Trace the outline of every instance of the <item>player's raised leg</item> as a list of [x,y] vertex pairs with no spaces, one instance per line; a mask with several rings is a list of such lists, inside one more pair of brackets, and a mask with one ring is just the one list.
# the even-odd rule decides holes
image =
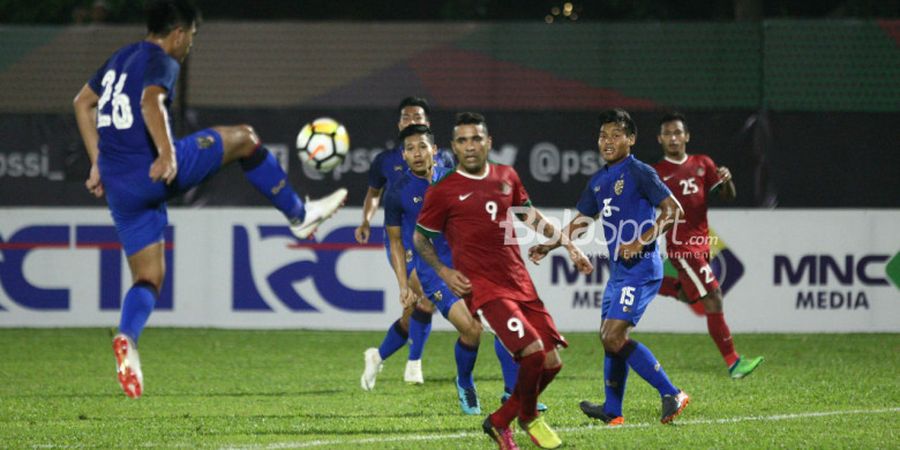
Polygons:
[[700,300],[706,310],[708,333],[718,348],[729,370],[729,375],[734,379],[741,379],[751,374],[764,359],[762,356],[751,358],[745,358],[737,353],[730,330],[724,318],[722,293],[721,288],[717,287]]
[[310,236],[319,224],[334,214],[346,199],[347,191],[342,188],[318,200],[310,200],[304,203],[289,184],[285,173],[273,155],[262,145],[259,137],[253,128],[247,124],[236,126],[222,126],[213,128],[221,137],[224,151],[222,165],[235,161],[239,162],[249,182],[275,206],[278,210],[282,212],[291,224],[291,230],[298,239],[304,239]]

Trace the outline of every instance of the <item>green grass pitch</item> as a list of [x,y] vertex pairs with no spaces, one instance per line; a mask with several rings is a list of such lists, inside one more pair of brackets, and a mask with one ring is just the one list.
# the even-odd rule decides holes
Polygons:
[[[238,331],[195,329],[163,329],[150,327],[140,340],[146,392],[141,400],[126,399],[115,381],[109,332],[102,329],[0,329],[0,448],[45,447],[365,448],[492,448],[494,443],[479,431],[483,417],[461,416],[454,386],[453,333],[434,333],[428,342],[423,363],[426,385],[409,387],[402,382],[406,348],[387,361],[373,392],[363,392],[359,386],[363,349],[379,344],[382,332]],[[606,428],[583,416],[577,405],[581,399],[601,400],[602,351],[595,333],[569,333],[570,348],[562,352],[565,368],[540,399],[550,406],[545,418],[558,430],[566,448],[897,448],[900,437],[900,334],[815,335],[755,334],[735,336],[738,350],[767,359],[750,378],[731,381],[711,340],[705,335],[635,333],[633,337],[647,344],[661,361],[674,383],[692,395],[692,402],[674,425],[659,425],[660,397],[632,371],[625,404],[626,427]],[[484,335],[475,375],[484,411],[497,407],[503,384],[489,335]],[[521,448],[535,448],[521,431],[516,438]]]

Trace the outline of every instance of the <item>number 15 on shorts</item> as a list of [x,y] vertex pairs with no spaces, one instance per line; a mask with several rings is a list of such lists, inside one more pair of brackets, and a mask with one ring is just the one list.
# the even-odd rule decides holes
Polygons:
[[620,301],[619,299],[620,304],[628,306],[632,306],[634,302],[634,295],[635,287],[627,286],[622,288],[621,292]]

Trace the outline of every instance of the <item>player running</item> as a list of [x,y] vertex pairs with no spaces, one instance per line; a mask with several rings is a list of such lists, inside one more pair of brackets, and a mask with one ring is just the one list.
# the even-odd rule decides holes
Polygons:
[[[538,296],[520,254],[510,215],[516,215],[536,231],[546,221],[539,211],[533,207],[516,171],[511,167],[489,163],[487,159],[492,142],[483,116],[476,113],[459,113],[453,130],[452,148],[459,162],[456,170],[428,189],[414,235],[414,244],[423,261],[430,265],[457,297],[463,297],[471,315],[479,315],[483,324],[495,334],[520,364],[516,385],[510,398],[483,421],[483,429],[502,449],[517,448],[510,423],[515,419],[537,445],[543,448],[558,448],[563,442],[536,409],[538,397],[563,367],[556,347],[567,345]],[[451,250],[453,269],[440,259],[431,239],[443,235]],[[559,232],[551,225],[539,229],[549,236]]]
[[763,360],[762,356],[744,359],[736,352],[730,331],[724,317],[723,306],[723,296],[718,281],[709,264],[710,251],[707,218],[708,196],[716,194],[723,200],[732,200],[737,196],[732,176],[727,167],[717,167],[711,158],[702,154],[686,154],[686,146],[691,138],[684,115],[677,113],[669,113],[660,120],[658,140],[663,149],[664,159],[653,165],[662,180],[672,191],[684,210],[684,219],[666,233],[666,248],[668,257],[678,272],[678,278],[664,277],[659,294],[684,300],[691,304],[701,303],[707,319],[708,333],[718,348],[733,379],[739,379],[751,374]]
[[163,233],[167,224],[166,200],[194,187],[231,162],[239,161],[249,182],[281,211],[289,221],[291,230],[298,239],[305,239],[344,202],[347,192],[342,188],[319,200],[303,202],[288,184],[286,175],[276,160],[260,143],[259,137],[249,125],[219,126],[202,130],[179,140],[173,140],[168,110],[173,98],[181,62],[189,53],[197,30],[198,10],[185,0],[147,1],[145,9],[148,34],[144,40],[122,47],[107,60],[75,97],[74,108],[78,127],[91,162],[90,175],[84,186],[96,197],[105,196],[131,270],[133,284],[124,297],[118,333],[113,340],[118,379],[126,395],[135,399],[142,395],[144,386],[137,346],[140,335],[153,309],[165,276]]
[[[636,126],[627,111],[616,109],[600,114],[599,153],[606,163],[590,180],[576,206],[578,213],[556,241],[534,246],[529,249],[529,258],[537,264],[552,249],[580,238],[594,219],[600,218],[610,257],[610,278],[604,290],[601,314],[601,338],[605,352],[604,365],[605,402],[602,406],[584,400],[579,406],[588,417],[599,419],[612,426],[624,424],[622,406],[629,366],[659,392],[662,402],[661,423],[670,423],[689,403],[688,395],[673,385],[659,362],[646,346],[629,338],[629,332],[638,322],[658,291],[662,278],[662,262],[655,240],[681,216],[682,210],[668,188],[661,182],[652,168],[633,157],[630,151],[636,140]],[[594,268],[584,256],[570,251],[570,257],[581,272],[590,273]],[[657,218],[655,208],[659,208],[661,212]]]
[[[400,318],[390,326],[376,354],[368,351],[363,355],[367,365],[378,365],[408,342],[410,343],[408,359],[404,373],[404,381],[411,384],[424,384],[421,359],[425,344],[430,334],[434,306],[429,302],[417,301],[404,310]],[[369,182],[363,206],[363,221],[355,230],[355,237],[358,243],[367,243],[370,237],[370,222],[378,208],[383,192],[389,191],[392,184],[404,174],[408,167],[403,155],[403,143],[399,142],[396,148],[379,153],[373,161],[369,170]],[[399,104],[398,132],[411,125],[429,125],[430,106],[426,99],[419,97],[406,97]],[[455,165],[452,155],[440,150],[435,156],[436,166],[451,168]],[[421,288],[418,277],[414,275],[410,279],[410,288],[422,298]],[[383,239],[389,264],[391,264],[391,251],[388,238],[384,235]]]

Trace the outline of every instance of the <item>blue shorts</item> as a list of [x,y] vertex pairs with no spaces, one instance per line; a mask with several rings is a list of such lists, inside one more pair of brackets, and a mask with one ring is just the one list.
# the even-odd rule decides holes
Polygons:
[[601,316],[603,320],[609,319],[624,320],[636,326],[647,307],[657,294],[663,279],[647,280],[629,280],[610,280],[605,289],[602,303]]
[[[405,248],[407,254],[405,258],[407,276],[410,276],[412,272],[416,266],[416,262],[413,256],[411,248]],[[387,260],[389,267],[393,268],[391,260],[391,253],[392,255],[389,239],[385,234],[384,239],[384,243]]]
[[456,302],[462,300],[454,295],[450,289],[442,281],[438,290],[426,295],[426,296],[436,307],[440,312],[444,318],[449,320],[448,316],[451,308]]
[[163,182],[153,182],[149,177],[149,170],[155,158],[151,153],[105,156],[101,150],[99,166],[109,208],[126,255],[131,256],[149,245],[162,241],[164,229],[168,223],[167,219],[166,200],[198,185],[219,170],[223,159],[224,151],[221,135],[212,129],[205,129],[176,141],[175,147],[178,172],[175,181],[168,186]]

